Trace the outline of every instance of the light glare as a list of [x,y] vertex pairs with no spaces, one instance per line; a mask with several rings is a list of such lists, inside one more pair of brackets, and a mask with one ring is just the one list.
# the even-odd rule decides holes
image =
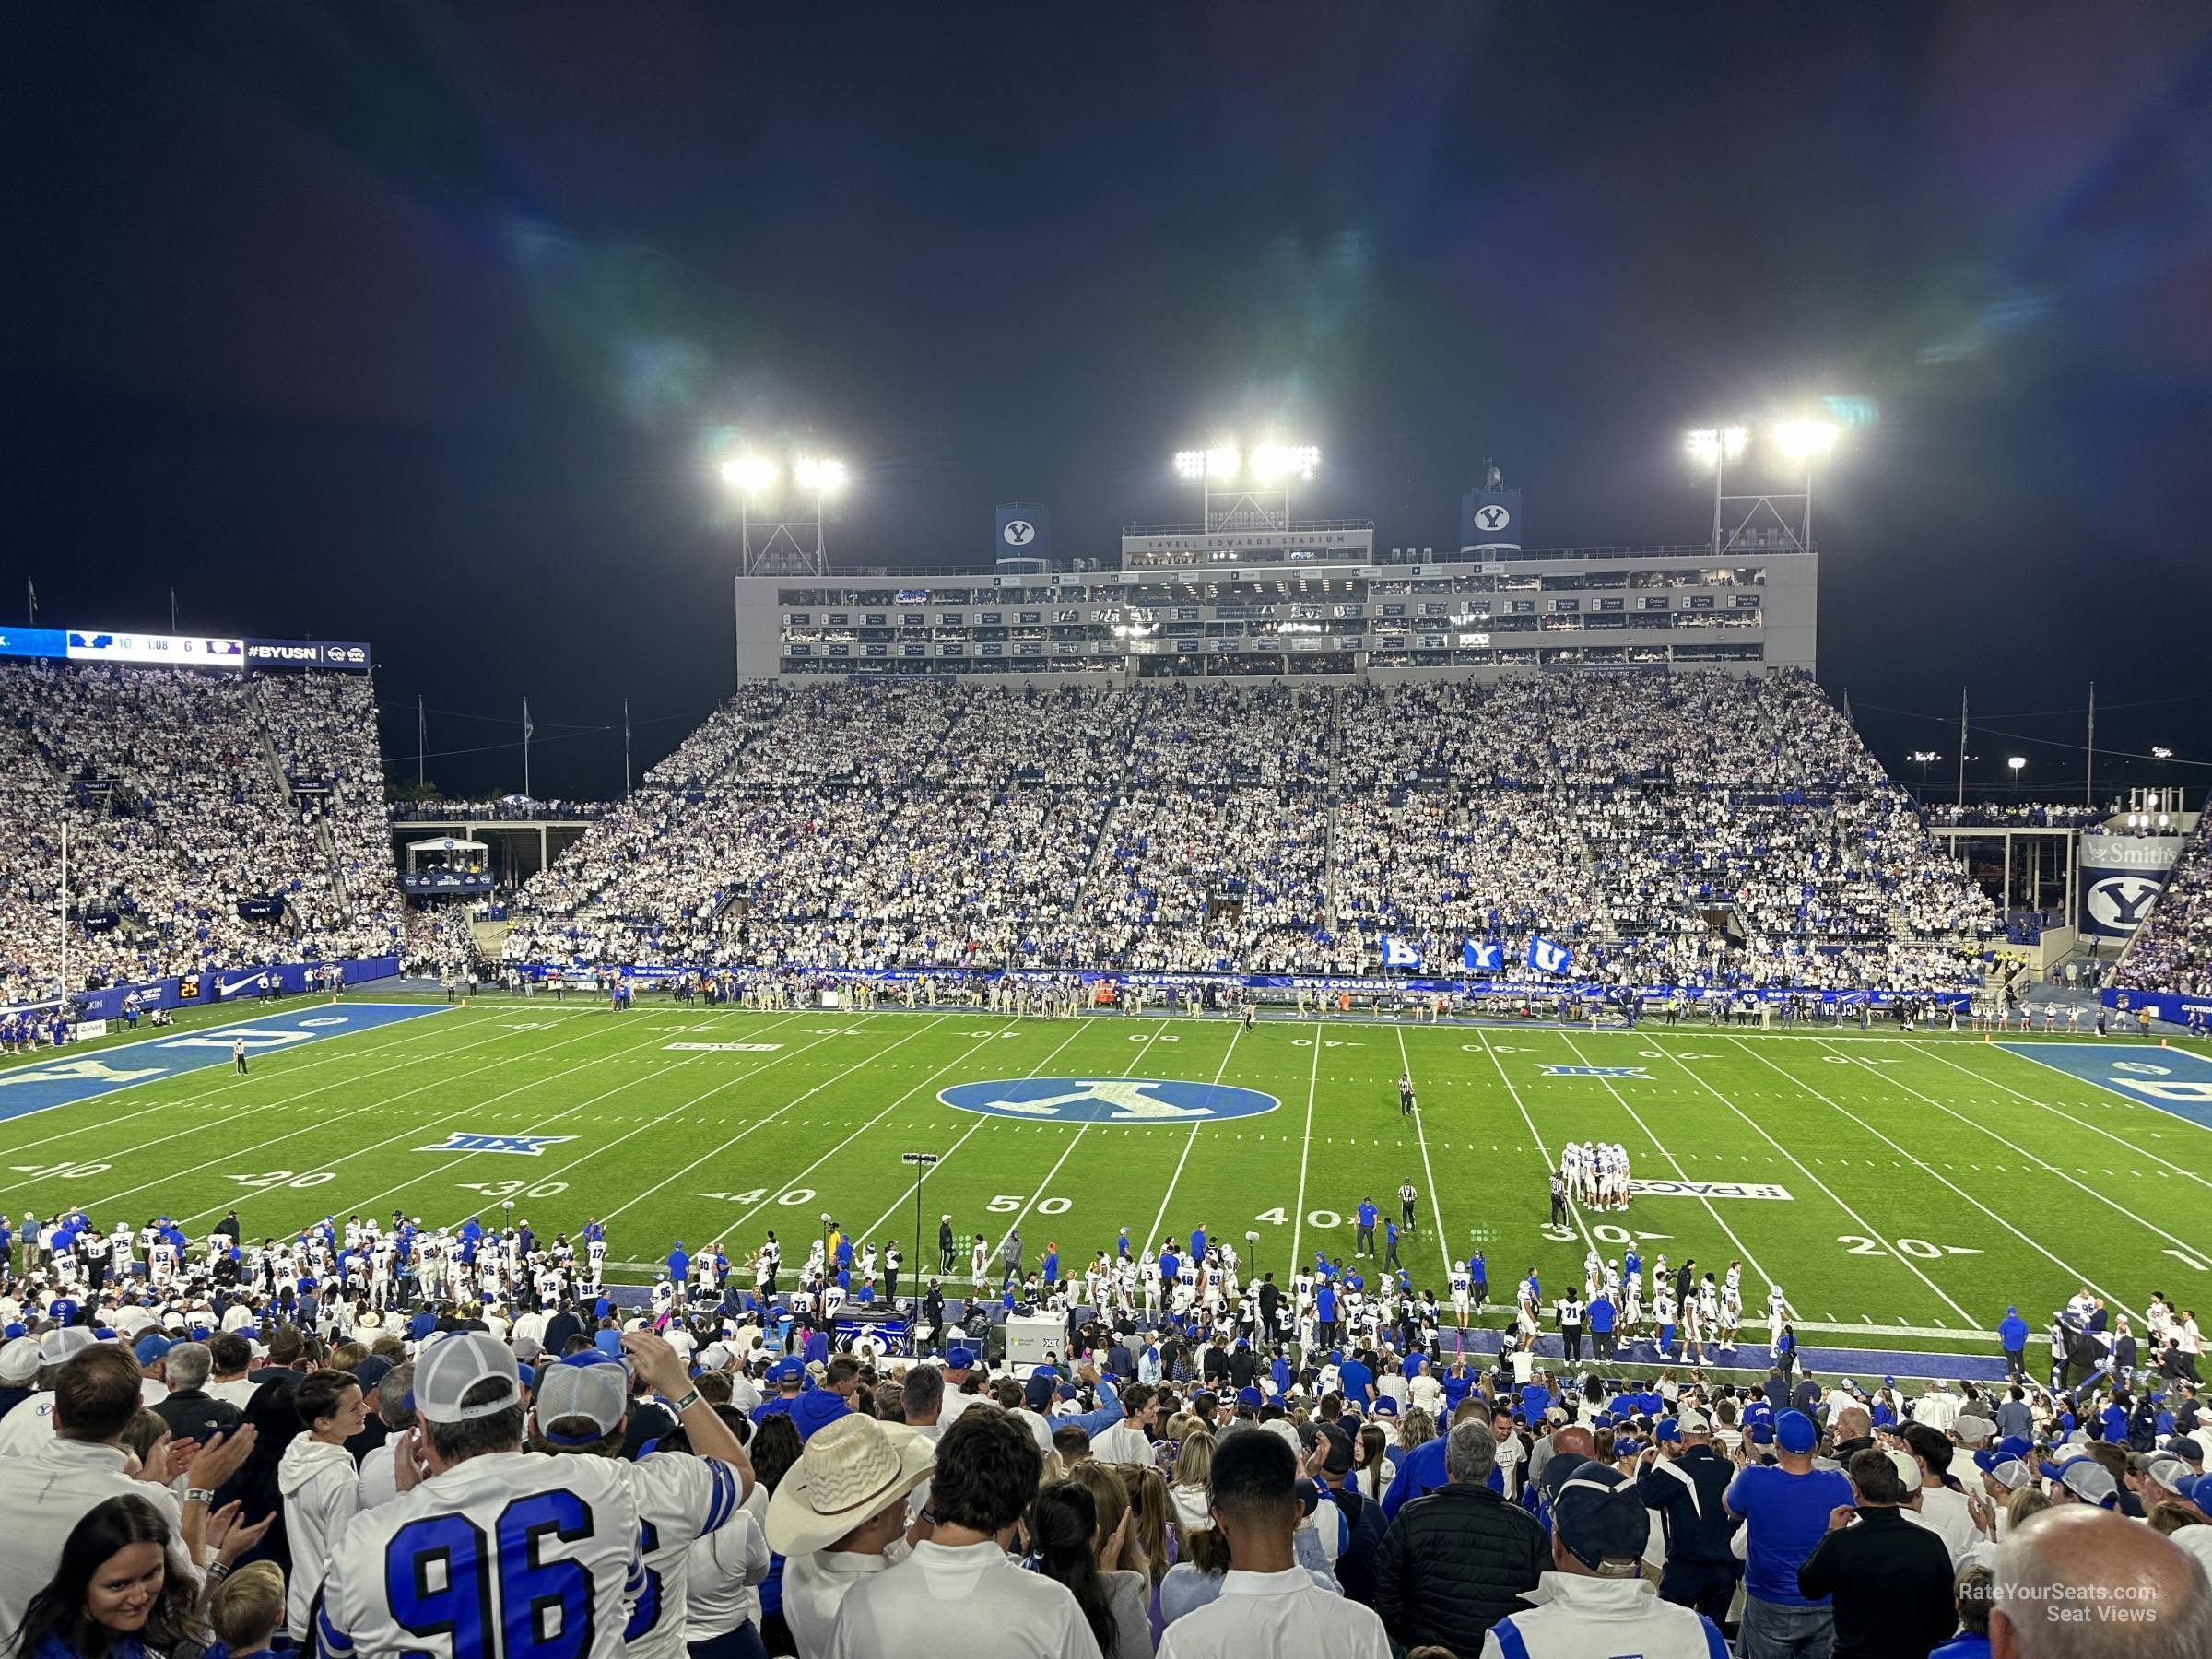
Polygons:
[[1186,450],[1176,453],[1173,462],[1174,469],[1179,477],[1186,480],[1196,481],[1205,477],[1206,464],[1206,453],[1199,450]]
[[1232,445],[1219,445],[1207,449],[1205,457],[1205,469],[1206,477],[1224,480],[1235,477],[1242,462],[1239,451]]
[[775,478],[776,470],[772,463],[760,456],[747,455],[725,460],[721,466],[721,474],[726,483],[748,495],[758,494],[770,487]]
[[794,462],[794,477],[800,486],[826,495],[841,488],[847,482],[847,469],[842,462],[835,459],[806,457]]
[[1774,439],[1784,453],[1794,459],[1805,459],[1829,451],[1833,447],[1839,429],[1832,422],[1804,419],[1781,422],[1773,430]]

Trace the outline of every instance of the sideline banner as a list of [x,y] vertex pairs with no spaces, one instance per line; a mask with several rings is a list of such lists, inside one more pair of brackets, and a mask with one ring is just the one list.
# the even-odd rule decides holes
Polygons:
[[[398,975],[401,961],[396,955],[378,958],[271,964],[257,968],[224,969],[73,994],[79,1020],[121,1020],[126,995],[135,993],[139,1011],[229,1002],[265,993],[272,981],[279,994],[296,994],[309,990],[312,978],[327,968],[338,969],[343,985],[353,985]],[[55,1007],[54,998],[43,1002],[18,1005],[0,1011],[6,1013]]]

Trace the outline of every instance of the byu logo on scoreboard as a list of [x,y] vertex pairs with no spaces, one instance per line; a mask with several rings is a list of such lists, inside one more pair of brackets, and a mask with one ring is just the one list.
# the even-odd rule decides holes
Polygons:
[[1257,1090],[1185,1080],[1115,1077],[1031,1077],[962,1084],[941,1090],[938,1099],[956,1109],[985,1114],[1064,1123],[1156,1124],[1225,1120],[1273,1112],[1280,1104],[1277,1097]]
[[2090,923],[2110,930],[2129,931],[2136,927],[2162,889],[2161,882],[2147,877],[2124,875],[2106,877],[2094,883],[2088,891],[2086,905]]
[[456,1131],[451,1133],[445,1142],[417,1148],[428,1152],[498,1153],[534,1156],[541,1156],[546,1146],[571,1140],[572,1136],[556,1135],[498,1135]]
[[1511,521],[1511,513],[1505,507],[1493,503],[1485,505],[1475,512],[1474,518],[1477,526],[1487,532],[1495,532],[1507,526]]
[[1019,519],[1007,521],[1003,530],[1003,537],[1007,544],[1015,546],[1026,545],[1033,540],[1035,534],[1034,526],[1030,522]]

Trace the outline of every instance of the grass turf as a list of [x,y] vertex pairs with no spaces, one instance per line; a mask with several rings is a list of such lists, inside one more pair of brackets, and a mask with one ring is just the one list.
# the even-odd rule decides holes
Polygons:
[[[1445,1263],[1484,1229],[1494,1301],[1534,1265],[1549,1292],[1578,1282],[1587,1242],[1616,1257],[1631,1231],[1644,1253],[1717,1270],[1743,1260],[1747,1335],[1763,1347],[1766,1284],[1779,1278],[1808,1343],[1983,1353],[2008,1302],[2035,1321],[2085,1281],[2130,1311],[2160,1288],[2187,1306],[2212,1254],[2212,1132],[1969,1037],[1775,1033],[1647,1025],[1637,1030],[1264,1019],[1248,1034],[1228,1019],[1114,1016],[1023,1021],[973,1011],[756,1014],[649,1004],[624,1015],[538,998],[489,1000],[254,1061],[250,1077],[216,1066],[0,1123],[0,1206],[15,1216],[83,1206],[103,1224],[167,1212],[197,1235],[235,1205],[252,1239],[347,1213],[496,1221],[509,1197],[542,1236],[603,1218],[623,1278],[645,1278],[671,1244],[723,1241],[735,1262],[773,1227],[788,1243],[811,1238],[825,1209],[864,1235],[913,1243],[915,1195],[902,1150],[939,1152],[922,1198],[923,1264],[935,1265],[936,1216],[948,1210],[961,1240],[1021,1226],[1031,1268],[1053,1240],[1071,1275],[1125,1225],[1138,1248],[1201,1224],[1281,1276],[1318,1249],[1352,1256],[1351,1218],[1363,1195],[1392,1215],[1402,1179],[1420,1189],[1419,1224],[1399,1253],[1418,1282],[1441,1289]],[[984,1078],[1124,1076],[1237,1085],[1276,1097],[1275,1111],[1209,1124],[1065,1124],[974,1114],[942,1104],[939,1090]],[[1565,1236],[1547,1229],[1547,1170],[1566,1138],[1622,1142],[1639,1179],[1780,1186],[1788,1197],[1645,1196],[1621,1215],[1580,1214]],[[453,1131],[556,1136],[536,1155],[428,1150]],[[1417,1084],[1418,1116],[1401,1116],[1394,1080],[1406,1071]],[[677,1050],[678,1042],[762,1044],[751,1050]],[[1630,1075],[1576,1075],[1553,1068],[1631,1068]]]

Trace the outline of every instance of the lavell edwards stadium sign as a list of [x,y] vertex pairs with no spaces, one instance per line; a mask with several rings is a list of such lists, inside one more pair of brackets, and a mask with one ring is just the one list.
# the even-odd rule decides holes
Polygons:
[[2168,875],[2180,853],[2184,839],[2179,836],[2140,836],[2087,830],[2080,836],[2081,932],[2105,937],[2128,937],[2136,930],[2162,891]]

